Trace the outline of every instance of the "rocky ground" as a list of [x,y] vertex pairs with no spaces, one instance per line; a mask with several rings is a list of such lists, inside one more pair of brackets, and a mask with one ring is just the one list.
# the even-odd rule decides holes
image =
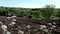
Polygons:
[[60,20],[35,20],[27,18],[21,17],[11,16],[13,17],[0,16],[0,33],[5,34],[58,34],[56,33],[60,34]]

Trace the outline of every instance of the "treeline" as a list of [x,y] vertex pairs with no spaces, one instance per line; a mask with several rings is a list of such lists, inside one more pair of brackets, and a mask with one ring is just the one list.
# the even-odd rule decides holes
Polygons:
[[59,8],[55,8],[55,6],[53,5],[46,5],[45,7],[41,8],[34,8],[36,9],[28,8],[21,8],[9,7],[5,7],[1,6],[0,9],[0,16],[14,16],[14,15],[18,17],[23,17],[35,19],[39,20],[48,19],[59,19],[60,17],[60,9]]

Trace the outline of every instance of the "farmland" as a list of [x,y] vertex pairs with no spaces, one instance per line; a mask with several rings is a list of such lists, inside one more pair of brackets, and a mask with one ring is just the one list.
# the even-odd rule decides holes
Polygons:
[[60,9],[58,8],[56,8],[52,5],[48,5],[42,8],[23,8],[9,7],[5,7],[1,6],[0,9],[0,33],[3,34],[58,34],[56,33],[60,34]]

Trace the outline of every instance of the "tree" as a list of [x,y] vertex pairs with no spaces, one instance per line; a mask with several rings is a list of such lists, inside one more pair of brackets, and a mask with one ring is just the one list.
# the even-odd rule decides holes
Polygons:
[[44,9],[43,7],[41,11],[43,19],[50,19],[51,15],[53,15],[53,14],[55,10],[55,9],[54,5],[46,5]]

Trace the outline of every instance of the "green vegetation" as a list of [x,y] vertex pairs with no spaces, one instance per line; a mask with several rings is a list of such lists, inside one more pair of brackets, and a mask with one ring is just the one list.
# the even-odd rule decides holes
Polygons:
[[9,7],[5,7],[1,6],[0,9],[0,16],[13,16],[14,15],[20,17],[25,17],[34,19],[38,20],[49,19],[59,19],[60,17],[60,9],[59,8],[55,8],[55,6],[53,5],[46,5],[45,7],[41,8],[34,8],[36,9],[28,8],[21,8]]

